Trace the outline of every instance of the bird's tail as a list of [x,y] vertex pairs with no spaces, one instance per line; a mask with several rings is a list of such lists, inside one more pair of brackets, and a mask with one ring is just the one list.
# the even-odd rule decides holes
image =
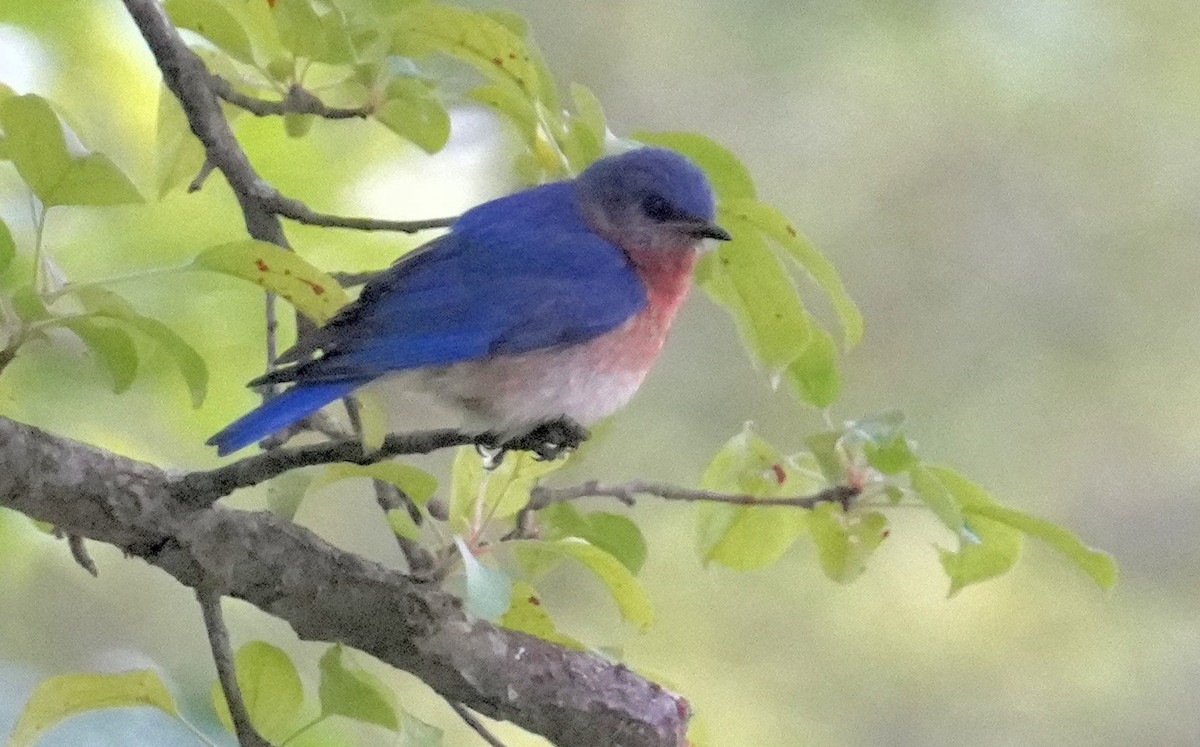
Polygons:
[[338,381],[296,385],[274,397],[229,425],[208,439],[206,443],[216,446],[221,457],[259,440],[315,411],[326,404],[346,395],[365,382],[361,380],[351,379]]

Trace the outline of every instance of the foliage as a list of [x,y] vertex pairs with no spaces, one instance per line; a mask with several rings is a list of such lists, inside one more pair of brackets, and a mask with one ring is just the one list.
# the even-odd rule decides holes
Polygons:
[[[465,99],[484,103],[508,123],[524,147],[513,168],[530,184],[576,174],[599,156],[641,142],[670,147],[693,158],[708,174],[717,194],[719,218],[735,238],[707,255],[697,269],[697,282],[732,318],[749,354],[772,386],[783,382],[800,403],[827,409],[839,395],[838,352],[860,341],[864,320],[831,265],[778,210],[760,201],[751,176],[733,153],[696,132],[637,132],[625,141],[610,133],[601,104],[588,88],[573,83],[565,100],[520,17],[505,12],[483,13],[418,0],[352,4],[300,0],[248,3],[231,0],[167,0],[166,9],[212,70],[244,95],[261,97],[319,89],[323,106],[352,108],[430,154],[444,147],[453,124],[448,109]],[[901,415],[886,413],[806,436],[786,449],[769,443],[747,426],[716,453],[699,479],[703,489],[764,501],[850,484],[861,493],[846,505],[826,501],[811,508],[702,502],[695,510],[698,559],[744,572],[776,562],[801,538],[812,543],[821,570],[834,582],[850,582],[866,571],[873,552],[889,536],[888,513],[899,505],[921,506],[945,528],[947,547],[936,548],[952,594],[1011,569],[1026,535],[1046,542],[1107,589],[1116,581],[1111,558],[1086,547],[1068,531],[1000,504],[989,493],[950,468],[925,463],[904,431]],[[527,454],[512,454],[493,469],[485,469],[474,449],[462,448],[455,456],[443,513],[436,510],[437,480],[409,464],[330,467],[302,486],[277,480],[289,516],[308,493],[339,479],[367,478],[393,484],[411,499],[419,518],[397,509],[385,516],[396,535],[432,547],[446,569],[459,572],[470,613],[578,649],[585,645],[557,631],[536,589],[551,569],[591,574],[603,584],[622,618],[640,628],[653,624],[652,604],[637,577],[648,550],[637,524],[624,515],[551,502],[535,512],[540,533],[522,532],[533,490],[567,461],[540,462]],[[0,370],[15,358],[75,339],[87,348],[118,395],[136,382],[141,344],[148,340],[173,360],[196,406],[204,402],[208,367],[186,338],[131,305],[107,284],[65,279],[45,239],[48,216],[82,207],[138,204],[144,198],[107,156],[72,147],[79,141],[46,98],[0,89],[0,157],[10,162],[34,199],[35,237],[25,246],[0,222]],[[330,718],[348,718],[396,732],[404,744],[439,744],[440,734],[402,710],[391,690],[336,645],[321,658],[316,716],[294,665],[281,650],[256,641],[237,652],[237,676],[255,725],[268,739],[286,743]],[[177,272],[204,270],[233,276],[273,291],[314,322],[326,321],[349,297],[329,272],[276,245],[248,239],[214,243]],[[171,695],[151,671],[111,675],[66,675],[45,681],[29,702],[10,744],[29,744],[61,719],[91,708],[146,704],[178,717]],[[159,104],[157,196],[175,190],[199,170],[204,153],[188,132],[178,103],[165,90]],[[298,110],[283,114],[288,135],[302,139],[320,115]],[[810,307],[814,301],[826,304],[841,328],[840,343]],[[214,685],[213,707],[229,727],[223,696]],[[795,277],[806,277],[820,294],[800,294]],[[469,70],[471,85],[455,86]]]

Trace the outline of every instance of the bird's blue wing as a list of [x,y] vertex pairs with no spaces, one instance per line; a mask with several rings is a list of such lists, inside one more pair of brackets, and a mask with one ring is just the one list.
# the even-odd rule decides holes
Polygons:
[[[550,189],[570,185],[549,185],[520,195],[535,214],[499,199],[465,215],[452,231],[369,282],[357,301],[322,328],[307,346],[322,349],[322,357],[276,372],[271,380],[309,382],[372,378],[389,372],[583,342],[612,329],[641,309],[646,302],[644,287],[621,250],[590,231],[572,204],[553,206],[552,200],[572,197]],[[476,215],[483,207],[495,213],[494,220]],[[529,199],[540,192],[551,192],[540,199]]]

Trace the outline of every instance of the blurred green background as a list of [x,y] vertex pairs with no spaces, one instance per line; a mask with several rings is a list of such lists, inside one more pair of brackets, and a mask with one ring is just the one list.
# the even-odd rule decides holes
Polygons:
[[[827,581],[804,546],[770,569],[746,574],[701,568],[694,555],[692,509],[645,500],[636,509],[652,548],[643,576],[660,618],[647,634],[622,629],[602,590],[564,575],[542,591],[561,628],[585,641],[622,648],[630,663],[673,684],[691,699],[710,745],[1011,744],[1200,744],[1200,622],[1197,488],[1200,481],[1200,279],[1198,171],[1200,167],[1200,5],[1176,0],[1061,0],[1057,3],[708,1],[575,3],[514,0],[561,81],[581,81],[597,92],[618,135],[638,128],[700,130],[728,145],[746,161],[764,199],[779,206],[833,259],[868,319],[866,341],[846,357],[838,420],[900,407],[926,459],[953,464],[1015,506],[1060,522],[1118,558],[1123,578],[1107,597],[1058,557],[1032,543],[1014,573],[949,599],[932,543],[951,541],[924,512],[893,512],[894,529],[863,578],[846,588]],[[0,734],[6,731],[36,679],[52,672],[158,666],[195,720],[203,722],[211,677],[199,616],[190,595],[163,575],[102,546],[92,548],[102,575],[94,581],[69,561],[66,548],[6,513],[0,519]],[[210,400],[194,412],[166,362],[147,357],[164,375],[115,397],[79,350],[31,349],[0,378],[0,412],[147,460],[190,467],[216,464],[202,438],[252,401],[242,387],[261,361],[260,300],[233,280],[188,273],[125,284],[121,292],[195,341],[213,368]],[[569,476],[695,481],[708,456],[749,418],[771,439],[792,449],[820,422],[753,371],[722,312],[698,294],[690,300],[661,362],[636,400]],[[319,124],[309,141],[288,140],[277,122],[240,118],[237,128],[266,176],[320,210],[412,218],[451,213],[511,188],[504,132],[476,109],[459,110],[449,153],[428,158],[367,122]],[[88,144],[109,154],[151,195],[157,83],[147,52],[116,1],[7,0],[0,7],[0,82],[55,98]],[[214,177],[199,196],[174,195],[150,208],[62,211],[49,219],[48,248],[70,278],[87,279],[174,264],[242,231],[226,187]],[[298,519],[337,543],[394,564],[394,549],[367,496],[320,496],[307,502]],[[412,243],[404,237],[291,232],[306,256],[330,268],[377,267]],[[182,738],[154,715],[86,718],[46,744],[177,744]],[[291,643],[287,628],[246,606],[230,602],[235,641],[264,637],[299,653],[311,681],[320,647]],[[411,710],[449,731],[447,745],[479,744],[422,685],[396,674]],[[28,242],[28,203],[9,170],[0,167],[0,215]],[[545,744],[498,726],[511,745]],[[368,177],[337,193],[330,190],[364,168]],[[262,495],[245,495],[235,503],[260,506]]]

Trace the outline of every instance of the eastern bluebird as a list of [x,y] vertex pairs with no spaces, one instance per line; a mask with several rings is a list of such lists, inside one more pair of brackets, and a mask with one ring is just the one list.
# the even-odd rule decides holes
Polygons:
[[564,417],[583,427],[614,412],[632,398],[662,347],[670,325],[690,285],[690,276],[704,238],[729,240],[729,233],[714,223],[714,197],[703,172],[685,157],[664,149],[647,147],[600,159],[574,179],[546,184],[488,202],[463,214],[444,235],[427,243],[369,281],[357,299],[278,358],[284,366],[252,381],[250,385],[291,383],[290,387],[208,439],[222,456],[251,444],[382,376],[397,378],[405,388],[431,393],[465,412],[471,424],[501,438],[516,437]]

